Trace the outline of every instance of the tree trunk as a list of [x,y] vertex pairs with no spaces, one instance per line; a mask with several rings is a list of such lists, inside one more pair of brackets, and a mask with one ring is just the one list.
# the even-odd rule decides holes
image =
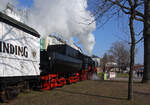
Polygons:
[[144,15],[145,16],[144,23],[144,34],[143,32],[144,40],[144,73],[142,82],[144,83],[148,83],[149,82],[150,84],[150,0],[145,0],[144,6],[145,4],[144,8],[145,6]]
[[129,24],[130,30],[131,40],[130,55],[130,70],[129,74],[128,87],[128,100],[132,100],[133,94],[133,69],[134,63],[135,49],[135,38],[134,27],[133,23],[134,19],[134,12],[131,10],[133,14],[131,14]]

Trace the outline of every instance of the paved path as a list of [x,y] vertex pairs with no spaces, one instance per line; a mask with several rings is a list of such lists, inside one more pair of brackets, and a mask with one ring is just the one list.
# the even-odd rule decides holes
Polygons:
[[[128,81],[128,78],[120,78],[122,77],[113,79],[112,80],[124,81]],[[142,78],[133,78],[133,81],[137,82],[141,82],[142,80]]]

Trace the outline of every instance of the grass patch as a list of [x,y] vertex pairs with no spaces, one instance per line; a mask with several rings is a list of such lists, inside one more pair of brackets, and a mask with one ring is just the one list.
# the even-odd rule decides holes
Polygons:
[[117,73],[117,77],[120,78],[128,78],[129,77],[128,73]]
[[95,81],[91,80],[86,80],[88,81],[83,81],[70,85],[65,85],[65,86],[61,88],[57,88],[50,91],[43,91],[39,92],[31,91],[31,92],[26,94],[24,93],[23,93],[16,98],[16,99],[11,102],[7,103],[0,103],[0,105],[150,105],[150,100],[149,102],[150,96],[150,84],[148,84],[134,83],[133,90],[133,101],[129,101],[127,100],[128,92],[128,82],[114,81],[105,81],[99,80]]
[[98,76],[101,77],[103,76],[103,72],[101,72],[97,73]]

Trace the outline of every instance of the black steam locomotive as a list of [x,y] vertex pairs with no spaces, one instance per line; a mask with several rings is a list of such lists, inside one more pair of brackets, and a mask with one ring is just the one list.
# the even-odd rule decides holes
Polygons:
[[[18,95],[19,92],[24,90],[25,89],[40,89],[49,90],[53,88],[60,87],[66,84],[69,84],[84,80],[90,79],[93,73],[96,72],[95,63],[92,59],[92,58],[82,53],[66,44],[53,45],[49,45],[46,50],[40,50],[40,36],[38,32],[26,25],[0,12],[0,33],[2,33],[0,37],[0,55],[1,59],[0,62],[0,66],[2,69],[0,71],[0,100],[4,102],[5,102],[14,97]],[[17,35],[18,31],[23,34],[22,35],[18,34]],[[27,54],[26,55],[28,56],[21,56],[23,55]],[[15,46],[13,47],[9,46],[11,45]],[[14,54],[13,54],[9,52],[14,52]],[[10,28],[9,32],[7,29]],[[14,35],[15,31],[17,33]],[[1,32],[6,32],[7,33],[3,33]],[[4,38],[7,36],[7,39]],[[26,47],[21,47],[21,46],[25,46]],[[6,26],[6,30],[4,30],[5,28]],[[1,50],[3,49],[4,51]]]

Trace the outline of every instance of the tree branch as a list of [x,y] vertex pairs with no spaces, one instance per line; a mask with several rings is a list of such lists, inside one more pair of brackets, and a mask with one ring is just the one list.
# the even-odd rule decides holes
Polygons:
[[134,0],[134,3],[135,9],[138,5],[138,0]]
[[136,40],[135,44],[139,43],[140,41],[144,39],[144,37],[142,37],[137,41]]
[[[130,12],[126,12],[127,9],[128,10],[131,11],[131,9],[133,6],[133,4],[131,0],[128,0],[129,4],[131,7],[131,8],[125,6],[121,4],[120,4],[118,0],[115,1],[111,0],[107,0],[109,1],[113,4],[114,4],[120,7],[123,12],[127,14],[132,14]],[[144,14],[143,14],[135,9],[134,12],[135,10],[135,15],[139,16],[143,18],[144,18]],[[137,7],[138,5],[139,4],[134,5]],[[140,3],[139,5],[141,5]],[[125,9],[126,9],[126,10],[125,10]]]
[[144,14],[136,10],[135,11],[135,15],[139,16],[143,18],[144,18]]
[[132,0],[127,0],[131,8],[133,5]]
[[[142,37],[137,41],[134,43],[137,44],[145,38],[143,37]],[[131,42],[127,44],[133,44]]]
[[130,10],[130,8],[120,4],[118,1],[108,0],[109,1],[114,4],[120,7],[120,8],[124,8],[125,9]]
[[143,34],[143,30],[141,31],[137,34],[134,35],[139,36],[141,35],[142,32]]
[[138,21],[144,22],[144,19],[143,18],[139,18],[136,16],[133,18]]

